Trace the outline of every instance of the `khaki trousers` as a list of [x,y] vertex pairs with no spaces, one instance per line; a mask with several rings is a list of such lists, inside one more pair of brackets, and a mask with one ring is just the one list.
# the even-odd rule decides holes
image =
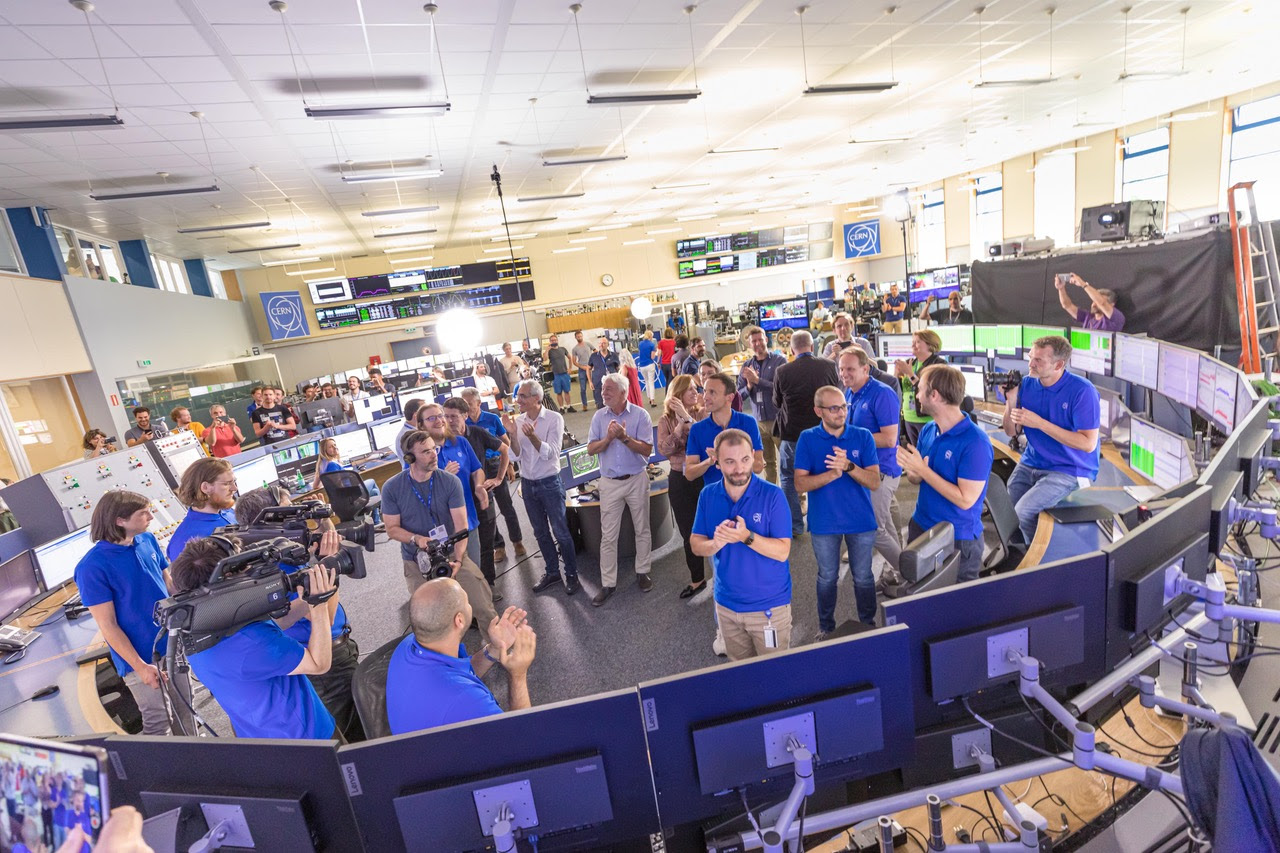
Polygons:
[[600,561],[602,586],[616,588],[618,569],[618,543],[624,507],[629,508],[636,536],[635,551],[635,570],[638,575],[649,573],[651,560],[650,503],[649,480],[646,472],[643,471],[624,480],[617,480],[603,477],[598,481],[600,498],[601,530],[602,528]]
[[[481,633],[488,639],[487,629],[490,623],[497,615],[490,586],[481,573],[478,566],[469,557],[465,557],[456,573],[455,578],[466,593]],[[428,580],[422,574],[416,561],[404,560],[403,565],[405,578],[410,598],[419,587]]]
[[776,485],[778,481],[778,452],[781,439],[773,434],[774,420],[759,420],[758,424],[762,441],[765,466],[764,474],[768,482]]
[[878,528],[875,544],[875,549],[886,561],[893,571],[897,571],[902,548],[899,534],[895,519],[897,504],[896,491],[900,483],[901,477],[882,477],[879,487],[869,493]]
[[[762,611],[738,613],[716,603],[716,613],[727,656],[734,661],[747,659],[789,648],[792,623],[791,608],[789,604],[772,608],[769,620]],[[766,624],[771,624],[777,635],[777,648],[766,648],[764,634]]]

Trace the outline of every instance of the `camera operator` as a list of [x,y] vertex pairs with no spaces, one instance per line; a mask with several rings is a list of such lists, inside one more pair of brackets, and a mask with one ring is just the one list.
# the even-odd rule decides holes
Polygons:
[[475,654],[468,656],[462,641],[472,621],[472,608],[462,587],[452,578],[437,578],[424,583],[410,599],[411,633],[398,645],[388,665],[386,688],[386,709],[392,734],[401,734],[503,713],[491,691],[480,679],[497,663],[509,672],[509,710],[519,710],[531,707],[526,674],[536,653],[536,634],[525,622],[525,611],[510,606],[500,619],[496,615],[486,627],[490,641]]
[[[211,647],[187,656],[191,670],[228,715],[238,737],[302,739],[342,739],[333,717],[306,676],[327,673],[332,661],[331,624],[331,600],[307,606],[312,630],[306,647],[289,637],[270,619],[253,622]],[[230,550],[219,537],[193,538],[169,567],[175,589],[180,593],[193,590],[207,583],[220,561],[238,551],[238,546]],[[317,598],[335,589],[335,570],[318,564],[307,570],[310,592]],[[336,534],[321,543],[319,557],[328,557],[339,550]]]
[[153,518],[148,497],[130,491],[107,491],[94,509],[90,525],[90,537],[95,543],[75,567],[75,580],[83,603],[87,606],[110,649],[112,661],[135,700],[142,715],[144,735],[162,735],[176,732],[195,733],[193,718],[183,703],[191,700],[190,682],[181,674],[175,685],[183,699],[173,701],[172,720],[162,692],[164,676],[154,663],[159,628],[152,619],[156,603],[168,597],[169,575],[165,558],[155,537],[146,531]]
[[[238,523],[234,509],[237,485],[232,466],[223,458],[202,458],[190,465],[183,474],[175,494],[179,501],[188,508],[187,514],[175,529],[167,547],[166,555],[170,561],[174,560],[191,538],[211,535],[217,528]],[[255,518],[244,518],[245,523],[252,523]]]
[[[410,468],[391,477],[382,489],[383,518],[389,538],[400,543],[405,579],[410,596],[428,580],[418,562],[419,550],[427,551],[432,540],[443,541],[459,531],[469,530],[463,483],[453,474],[439,469],[436,442],[427,432],[416,431],[403,438],[404,457]],[[485,629],[497,614],[493,604],[492,591],[476,564],[466,553],[467,539],[461,539],[453,545],[452,576],[464,587],[480,627]]]
[[[332,639],[331,665],[326,673],[307,676],[348,742],[363,741],[365,736],[352,695],[352,681],[359,658],[359,648],[351,633],[351,626],[345,609],[339,601],[339,592],[335,593],[328,603],[332,619],[330,635]],[[265,508],[292,505],[288,492],[278,485],[251,490],[240,496],[235,507],[238,517],[255,520]],[[295,593],[290,593],[290,610],[285,616],[273,619],[286,636],[304,646],[309,645],[312,627],[307,603]],[[320,543],[321,552],[336,552],[331,538],[339,536],[329,520],[322,520],[319,525],[324,537]],[[280,569],[291,574],[297,567],[282,563]]]
[[481,513],[488,513],[490,503],[487,489],[483,463],[465,438],[465,417],[463,423],[464,430],[461,435],[450,428],[443,407],[439,404],[430,401],[421,407],[418,414],[419,427],[433,438],[436,445],[438,465],[461,480],[464,486],[464,497],[466,505],[469,534],[467,541],[467,554],[471,561],[479,565],[481,558],[481,551],[479,530]]

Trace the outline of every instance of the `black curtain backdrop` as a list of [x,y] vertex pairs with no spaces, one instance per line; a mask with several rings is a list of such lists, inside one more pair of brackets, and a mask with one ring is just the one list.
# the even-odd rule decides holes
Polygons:
[[[977,323],[1076,324],[1060,306],[1054,284],[1055,274],[1073,272],[1095,287],[1113,289],[1117,294],[1118,305],[1126,316],[1125,333],[1144,333],[1159,339],[1210,352],[1221,343],[1225,354],[1239,352],[1240,342],[1230,235],[1223,229],[1183,240],[1016,260],[975,262],[971,269],[974,317]],[[1069,285],[1067,294],[1078,307],[1087,309],[1089,299],[1082,289]]]

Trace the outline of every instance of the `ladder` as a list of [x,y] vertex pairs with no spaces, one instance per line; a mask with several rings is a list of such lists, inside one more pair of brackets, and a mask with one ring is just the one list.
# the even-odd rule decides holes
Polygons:
[[[1258,221],[1252,180],[1232,185],[1228,191],[1229,222],[1231,230],[1242,348],[1239,365],[1246,373],[1261,373],[1263,359],[1276,357],[1280,348],[1280,300],[1277,296],[1277,287],[1280,283],[1280,268],[1271,223]],[[1237,203],[1237,196],[1242,190],[1246,204],[1241,208]],[[1241,213],[1247,213],[1247,219],[1242,220]]]

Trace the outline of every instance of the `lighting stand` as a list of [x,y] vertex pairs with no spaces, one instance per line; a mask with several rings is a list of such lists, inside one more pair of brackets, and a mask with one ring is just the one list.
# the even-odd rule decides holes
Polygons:
[[907,330],[908,334],[913,334],[913,326],[914,314],[910,297],[910,256],[908,246],[908,224],[913,220],[909,214],[907,218],[899,220],[902,232],[904,256],[904,282],[903,286],[907,300],[906,308]]
[[518,269],[514,255],[514,249],[509,227],[504,197],[502,191],[501,176],[495,162],[490,176],[496,188],[502,213],[503,225],[507,240],[509,251],[509,256],[515,281],[517,298],[520,305],[525,340],[532,344],[530,337],[523,297],[521,289]]

